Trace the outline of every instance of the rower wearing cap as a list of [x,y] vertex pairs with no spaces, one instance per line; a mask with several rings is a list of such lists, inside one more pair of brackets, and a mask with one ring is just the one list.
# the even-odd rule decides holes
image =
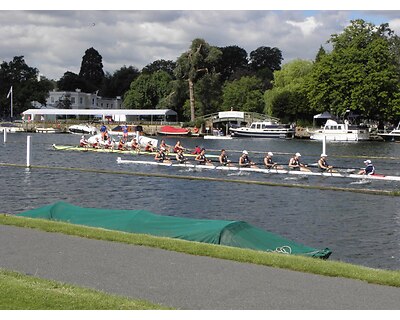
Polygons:
[[184,156],[183,150],[179,150],[177,154],[176,155],[176,160],[179,162],[177,163],[183,164],[189,160]]
[[165,148],[163,147],[161,147],[159,151],[156,154],[154,158],[154,160],[155,160],[162,163],[171,163],[170,158],[167,157],[165,153]]
[[371,160],[367,159],[369,160],[365,160],[364,163],[366,166],[366,167],[358,172],[358,174],[367,175],[374,175],[375,173],[375,169],[374,165],[373,165]]
[[328,154],[322,153],[318,162],[318,166],[321,172],[328,172],[332,173],[333,171],[333,166],[329,165],[328,164],[326,159]]
[[283,169],[283,167],[278,165],[277,163],[273,162],[272,157],[273,157],[273,153],[271,152],[267,152],[264,158],[264,165],[265,165],[267,169],[279,169],[279,170]]
[[242,167],[248,167],[257,168],[254,162],[250,161],[250,160],[248,156],[248,152],[245,150],[243,150],[242,154],[239,159],[239,166]]
[[289,163],[288,165],[290,169],[300,171],[311,171],[305,167],[307,167],[306,165],[301,163],[300,160],[301,154],[297,152],[289,161]]

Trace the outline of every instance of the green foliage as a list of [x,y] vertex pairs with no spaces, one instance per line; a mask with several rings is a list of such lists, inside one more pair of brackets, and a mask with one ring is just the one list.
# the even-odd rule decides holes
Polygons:
[[313,69],[308,80],[307,92],[311,107],[315,112],[329,111],[334,114],[341,115],[348,109],[371,119],[386,120],[392,120],[400,117],[399,55],[393,48],[393,33],[385,24],[378,27],[360,20],[356,20],[340,34],[332,36],[330,41],[333,45],[332,52],[320,56]]
[[216,70],[221,76],[220,77],[221,81],[224,82],[228,80],[233,80],[230,78],[234,77],[235,73],[239,72],[243,72],[244,70],[248,70],[248,66],[247,53],[244,49],[237,46],[229,46],[225,47],[219,48],[222,52],[222,56],[220,60],[217,65]]
[[10,98],[6,98],[11,86],[13,87],[13,115],[16,116],[27,109],[31,107],[31,101],[37,101],[41,103],[45,103],[48,93],[53,87],[53,83],[45,78],[41,81],[38,81],[37,76],[39,72],[36,68],[30,67],[26,64],[23,56],[15,56],[11,62],[4,62],[0,66],[0,117],[9,117],[11,112],[10,103]]
[[152,74],[142,74],[135,80],[131,84],[129,91],[126,92],[124,99],[124,104],[125,108],[132,109],[154,109],[159,106],[162,100],[170,94],[171,90],[171,76],[167,72],[163,71],[158,71]]
[[252,77],[243,77],[240,79],[226,84],[223,89],[223,95],[222,110],[230,110],[231,108],[242,111],[262,113],[264,109],[263,93],[262,89],[263,85],[261,80],[254,76]]
[[129,67],[123,66],[123,67],[115,71],[112,75],[107,72],[103,80],[102,87],[99,94],[102,96],[109,97],[123,96],[129,89],[131,84],[140,74],[137,68],[130,66]]
[[91,47],[85,51],[85,55],[82,58],[81,66],[79,74],[80,78],[81,77],[89,83],[95,90],[100,89],[103,81],[104,75],[102,60],[102,56],[100,55],[98,51]]
[[265,92],[264,95],[265,103],[266,107],[264,112],[272,116],[280,118],[283,122],[292,122],[307,118],[312,117],[312,113],[309,108],[309,103],[305,89],[307,78],[313,67],[312,61],[296,59],[284,65],[281,70],[274,72],[273,88]]
[[142,73],[146,74],[150,74],[154,73],[158,71],[164,71],[168,73],[171,77],[174,77],[174,70],[176,66],[176,63],[171,60],[166,60],[160,59],[162,60],[157,60],[147,65],[142,69]]

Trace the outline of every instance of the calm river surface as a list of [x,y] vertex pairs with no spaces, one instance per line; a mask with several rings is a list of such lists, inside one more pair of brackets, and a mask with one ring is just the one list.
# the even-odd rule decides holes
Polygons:
[[[400,190],[400,182],[373,181],[367,185],[345,178],[331,178],[311,177],[294,180],[283,175],[269,175],[257,173],[242,175],[225,172],[181,170],[177,168],[142,165],[116,164],[117,154],[86,152],[58,151],[52,150],[52,144],[65,145],[77,145],[81,136],[65,134],[33,134],[31,164],[55,167],[68,167],[98,169],[129,172],[147,172],[174,175],[218,177],[220,181],[206,181],[87,172],[0,166],[1,196],[1,212],[15,214],[59,201],[65,201],[78,206],[120,209],[143,209],[164,215],[210,219],[243,220],[251,224],[315,248],[330,248],[333,252],[331,259],[377,268],[400,269],[400,198],[396,197],[340,191],[245,184],[222,181],[228,179],[269,181],[278,183],[340,187],[358,189]],[[207,140],[199,138],[181,138],[183,146],[190,148],[199,145],[211,151],[225,148],[233,161],[237,161],[240,150],[247,149],[253,161],[262,162],[262,152],[269,151],[275,152],[274,161],[286,164],[292,153],[301,152],[303,163],[316,163],[323,148],[320,142],[305,140],[257,139]],[[373,160],[378,173],[400,175],[400,143],[372,142],[352,143],[327,143],[328,162],[336,166],[359,168],[363,166],[363,160],[376,156],[381,157]],[[26,164],[26,133],[7,134],[7,143],[0,143],[0,163]],[[177,138],[167,138],[166,143],[175,144]],[[122,159],[139,159],[131,155],[122,155]],[[141,160],[151,160],[151,157],[139,156]],[[366,158],[355,158],[361,155]]]

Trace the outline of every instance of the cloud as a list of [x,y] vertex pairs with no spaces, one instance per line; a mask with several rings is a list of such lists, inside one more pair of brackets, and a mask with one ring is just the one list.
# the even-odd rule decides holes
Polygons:
[[[83,55],[88,48],[93,47],[102,55],[104,71],[113,72],[123,66],[136,66],[139,70],[156,59],[175,60],[188,49],[193,39],[202,38],[212,45],[223,47],[232,45],[236,45],[246,50],[248,54],[261,46],[278,47],[282,52],[285,63],[293,59],[314,59],[319,47],[325,44],[332,34],[341,32],[345,26],[349,24],[350,18],[367,16],[371,18],[375,12],[334,11],[310,11],[288,10],[274,11],[253,10],[249,11],[237,10],[190,10],[186,11],[170,10],[126,10],[122,11],[92,10],[61,10],[57,11],[0,11],[0,61],[11,61],[14,56],[24,56],[28,65],[39,69],[40,73],[51,79],[58,80],[66,71],[79,72]],[[380,11],[380,20],[390,16],[391,26],[399,25],[396,15],[392,12]]]

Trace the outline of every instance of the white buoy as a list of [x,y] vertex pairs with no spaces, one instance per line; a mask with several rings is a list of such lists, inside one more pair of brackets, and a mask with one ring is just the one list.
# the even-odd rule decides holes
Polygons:
[[7,131],[5,127],[4,129],[4,143],[8,142],[7,141]]
[[322,147],[322,153],[325,154],[326,154],[326,135],[324,135],[322,141],[323,142]]
[[27,166],[29,169],[30,165],[31,151],[31,136],[27,136]]

